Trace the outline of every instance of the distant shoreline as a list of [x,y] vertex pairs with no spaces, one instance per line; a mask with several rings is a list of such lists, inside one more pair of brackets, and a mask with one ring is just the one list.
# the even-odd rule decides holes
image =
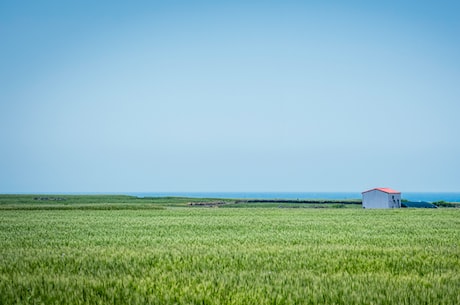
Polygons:
[[[181,197],[204,198],[237,199],[246,199],[287,200],[361,200],[361,193],[357,192],[144,192],[132,192],[123,194],[134,196],[143,197]],[[434,202],[438,201],[455,202],[460,202],[460,192],[402,192],[402,198],[411,201],[419,201]]]
[[[357,192],[18,192],[12,193],[1,193],[5,195],[94,195],[123,195],[139,197],[177,197],[200,198],[235,199],[243,199],[248,200],[252,199],[275,200],[361,200],[361,193]],[[434,202],[438,201],[455,202],[460,202],[460,192],[402,192],[402,198],[411,201],[419,201]]]

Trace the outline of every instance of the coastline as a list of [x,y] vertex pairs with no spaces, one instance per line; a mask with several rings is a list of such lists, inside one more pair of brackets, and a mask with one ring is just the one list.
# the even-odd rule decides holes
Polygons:
[[[202,198],[236,199],[268,199],[311,200],[346,200],[361,199],[361,192],[128,192],[122,194],[139,197],[179,197]],[[421,201],[434,202],[438,201],[455,202],[460,202],[460,192],[402,192],[402,198],[411,201]]]
[[[174,192],[170,191],[168,192],[10,192],[0,193],[2,195],[108,195],[124,195],[142,198],[149,197],[155,198],[166,197],[208,198],[223,199],[243,199],[284,200],[361,200],[361,192],[182,192],[184,191]],[[460,192],[402,192],[402,198],[411,201],[416,201],[435,202],[439,201],[452,202],[460,202]]]

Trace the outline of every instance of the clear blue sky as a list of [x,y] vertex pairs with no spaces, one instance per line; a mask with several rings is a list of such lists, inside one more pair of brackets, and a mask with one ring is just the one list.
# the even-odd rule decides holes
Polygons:
[[374,187],[390,187],[403,191],[460,191],[460,1],[46,1],[4,1],[0,5],[0,192],[249,191],[361,191]]

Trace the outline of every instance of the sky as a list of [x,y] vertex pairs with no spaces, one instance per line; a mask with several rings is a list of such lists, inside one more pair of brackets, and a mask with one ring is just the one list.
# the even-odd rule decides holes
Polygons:
[[49,192],[229,192],[253,191],[358,192],[375,187],[389,187],[402,191],[433,192],[460,191],[460,1],[198,1],[20,1],[1,0],[0,5],[0,193]]

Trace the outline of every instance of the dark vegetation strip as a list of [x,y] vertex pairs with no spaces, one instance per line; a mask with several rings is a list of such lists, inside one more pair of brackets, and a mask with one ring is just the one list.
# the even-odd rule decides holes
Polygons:
[[[76,195],[52,194],[46,195],[22,194],[14,195],[0,194],[0,210],[142,210],[163,209],[167,207],[183,207],[187,206],[194,207],[251,207],[310,208],[316,208],[357,207],[362,204],[362,199],[346,199],[342,200],[322,199],[241,199],[235,198],[231,199],[205,198],[171,197],[141,197],[122,195]],[[460,203],[439,201],[433,203],[437,206],[447,208],[460,208]]]
[[362,204],[362,200],[308,200],[297,200],[277,199],[252,199],[248,200],[237,200],[236,203],[291,203],[316,204]]
[[313,208],[333,208],[349,206],[353,206],[361,205],[361,200],[299,200],[277,199],[248,199],[240,200],[209,200],[189,202],[188,205],[190,206],[203,207],[218,207],[222,206],[249,207],[273,207],[279,205],[278,208],[300,208],[304,207]]
[[451,202],[441,201],[437,201],[432,203],[433,204],[439,207],[458,208],[460,208],[460,202]]

